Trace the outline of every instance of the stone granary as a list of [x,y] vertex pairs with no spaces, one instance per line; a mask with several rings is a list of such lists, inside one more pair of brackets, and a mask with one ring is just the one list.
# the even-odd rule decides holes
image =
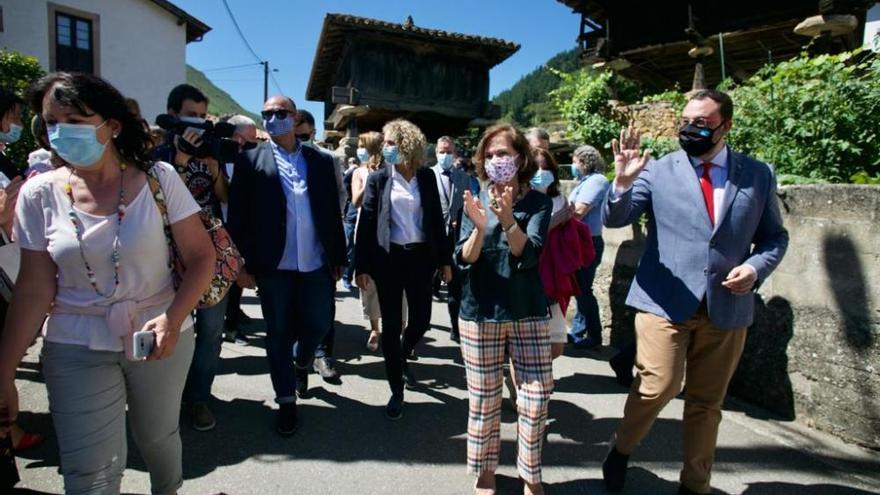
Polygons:
[[430,140],[443,135],[461,135],[470,126],[484,126],[499,115],[499,110],[489,102],[489,70],[509,57],[519,49],[518,44],[504,40],[424,28],[415,25],[410,17],[402,25],[374,19],[332,13],[326,15],[318,44],[306,94],[308,100],[325,102],[325,141],[332,142],[342,137],[354,138],[360,132],[379,130],[389,120],[400,117],[410,120],[419,126]]
[[738,81],[746,79],[769,61],[778,61],[796,57],[807,45],[812,52],[831,53],[861,47],[867,9],[876,3],[872,0],[739,0],[671,0],[660,2],[647,2],[636,0],[558,0],[582,17],[578,37],[585,63],[597,68],[609,68],[657,89],[668,89],[677,86],[682,90],[716,86],[725,76]]

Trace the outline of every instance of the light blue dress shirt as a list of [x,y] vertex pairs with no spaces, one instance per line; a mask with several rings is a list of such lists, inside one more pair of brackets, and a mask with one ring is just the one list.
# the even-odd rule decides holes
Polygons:
[[277,269],[305,272],[309,272],[319,269],[324,265],[323,258],[324,252],[316,233],[309,197],[307,181],[307,166],[299,145],[292,153],[270,141],[277,167],[280,183],[286,199],[286,234],[284,251]]

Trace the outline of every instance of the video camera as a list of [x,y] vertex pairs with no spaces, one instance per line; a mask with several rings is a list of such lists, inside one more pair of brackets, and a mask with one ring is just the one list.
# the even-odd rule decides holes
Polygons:
[[182,138],[175,140],[177,148],[182,152],[197,158],[212,157],[222,164],[234,161],[239,152],[239,144],[231,138],[236,129],[235,125],[223,122],[214,123],[210,121],[198,122],[188,122],[168,114],[163,114],[156,117],[156,125],[165,130],[182,137],[183,133],[189,128],[201,130],[201,142],[197,147]]

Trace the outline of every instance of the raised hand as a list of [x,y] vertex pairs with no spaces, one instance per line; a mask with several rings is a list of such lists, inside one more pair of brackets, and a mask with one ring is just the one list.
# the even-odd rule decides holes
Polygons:
[[498,194],[499,186],[495,186],[495,194],[489,207],[498,218],[503,228],[509,227],[515,220],[513,213],[513,188],[510,186],[504,186],[503,191]]
[[474,197],[470,191],[465,191],[463,196],[465,212],[470,220],[472,221],[476,229],[481,232],[485,230],[487,223],[487,212],[479,199],[479,198]]
[[615,181],[618,187],[624,189],[630,187],[649,161],[650,157],[650,151],[646,150],[640,156],[639,149],[641,135],[631,126],[620,131],[620,139],[612,139],[612,148],[614,156],[615,174],[616,172]]

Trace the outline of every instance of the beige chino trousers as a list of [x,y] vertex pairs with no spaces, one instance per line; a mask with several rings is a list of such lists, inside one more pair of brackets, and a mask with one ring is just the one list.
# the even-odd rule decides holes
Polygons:
[[621,454],[629,455],[649,432],[657,416],[667,403],[681,391],[683,378],[686,384],[685,401],[682,427],[684,461],[679,482],[697,493],[710,493],[710,479],[719,426],[721,419],[721,408],[727,389],[743,350],[746,337],[746,329],[723,330],[713,326],[704,307],[690,320],[678,325],[656,315],[643,312],[637,314],[635,320],[637,351],[636,360],[637,374],[626,403],[623,419],[616,432],[615,446]]

